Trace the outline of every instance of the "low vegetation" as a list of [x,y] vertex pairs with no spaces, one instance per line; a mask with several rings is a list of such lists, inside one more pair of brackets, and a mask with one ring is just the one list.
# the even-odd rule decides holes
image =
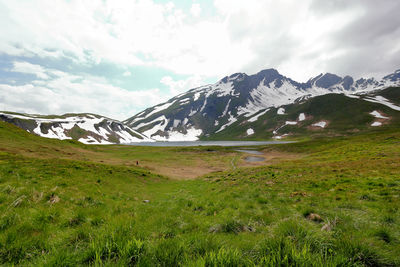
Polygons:
[[[71,141],[52,140],[36,137],[6,123],[0,123],[0,265],[62,266],[90,265],[145,266],[400,266],[400,132],[394,129],[368,134],[353,135],[349,137],[319,139],[291,144],[258,147],[267,154],[271,151],[298,156],[276,161],[269,165],[231,169],[229,164],[240,155],[228,148],[160,148],[117,146],[87,146]],[[170,167],[190,166],[199,161],[221,168],[195,179],[187,180],[171,179],[160,172],[166,163]]]

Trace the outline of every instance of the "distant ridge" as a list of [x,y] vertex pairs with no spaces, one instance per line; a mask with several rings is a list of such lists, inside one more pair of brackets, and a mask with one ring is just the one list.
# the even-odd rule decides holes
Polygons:
[[68,139],[76,140],[86,144],[113,144],[137,142],[149,141],[153,141],[120,122],[99,115],[86,113],[82,114],[67,114],[60,116],[45,116],[24,114],[8,112],[0,112],[0,120],[11,123],[32,133],[43,137],[59,139],[63,140]]

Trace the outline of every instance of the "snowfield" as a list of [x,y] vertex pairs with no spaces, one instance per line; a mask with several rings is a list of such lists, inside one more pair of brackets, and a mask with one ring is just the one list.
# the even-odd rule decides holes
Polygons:
[[381,96],[378,96],[374,97],[365,97],[364,100],[375,103],[378,103],[389,107],[394,110],[400,111],[400,107],[392,103],[387,99]]
[[202,133],[202,131],[201,129],[189,128],[186,134],[176,131],[168,131],[168,136],[160,136],[158,135],[152,136],[152,140],[153,139],[157,141],[197,141]]
[[246,132],[248,136],[251,135],[255,134],[254,133],[254,130],[251,128],[249,128],[249,130],[248,128]]
[[269,111],[269,109],[265,109],[267,110],[261,112],[256,115],[255,115],[249,119],[248,118],[248,122],[254,122],[258,120],[258,118],[265,114]]
[[327,123],[325,121],[322,121],[312,124],[312,126],[317,127],[325,128],[325,127]]
[[285,109],[284,108],[280,108],[277,110],[277,114],[280,115],[284,115],[285,113]]
[[380,122],[374,122],[370,125],[374,127],[380,126],[383,124]]
[[304,113],[300,113],[298,119],[300,121],[304,121],[305,119],[306,118]]
[[376,111],[374,111],[370,113],[368,114],[370,114],[376,118],[385,119],[389,119],[389,118],[382,115],[382,114],[375,110]]

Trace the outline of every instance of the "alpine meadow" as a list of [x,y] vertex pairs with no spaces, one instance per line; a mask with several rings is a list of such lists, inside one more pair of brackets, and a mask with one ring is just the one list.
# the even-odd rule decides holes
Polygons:
[[321,266],[400,266],[400,46],[400,3],[396,0],[335,1],[209,0],[205,1],[155,0],[51,0],[13,1],[0,0],[0,221],[0,266],[186,266],[190,267]]

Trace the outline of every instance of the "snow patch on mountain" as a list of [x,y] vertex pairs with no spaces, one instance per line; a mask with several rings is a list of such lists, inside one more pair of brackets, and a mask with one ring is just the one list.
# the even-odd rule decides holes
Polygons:
[[288,136],[288,134],[284,134],[279,136],[275,136],[272,138],[279,140],[287,136]]
[[196,92],[194,95],[193,101],[197,101],[199,98],[201,94],[200,92]]
[[231,102],[231,100],[230,98],[221,116],[220,117],[220,118],[226,116],[226,115],[228,111],[229,106]]
[[103,140],[98,141],[98,140],[91,136],[89,136],[85,138],[81,138],[77,140],[80,142],[86,144],[100,144],[104,145],[107,144],[111,144],[113,143]]
[[163,121],[167,120],[165,116],[163,115],[161,116],[156,118],[151,121],[147,122],[140,123],[140,124],[134,127],[132,128],[136,130],[137,130],[149,125],[150,125],[156,122]]
[[376,111],[374,111],[370,113],[368,113],[376,118],[385,119],[389,119],[389,118],[382,115],[382,114],[375,110]]
[[179,101],[179,104],[182,105],[186,105],[190,103],[190,99],[189,98],[185,98],[185,99]]
[[383,124],[380,122],[376,122],[378,121],[374,122],[370,125],[374,127],[380,126]]
[[34,133],[40,136],[48,138],[64,140],[69,139],[73,139],[71,138],[66,136],[63,129],[59,127],[54,127],[53,125],[50,129],[49,128],[47,133],[43,133],[41,130],[41,124],[40,121],[35,129],[33,129],[33,131]]
[[285,113],[285,109],[281,107],[281,108],[278,109],[277,112],[278,115],[284,115]]
[[168,132],[168,136],[162,136],[156,135],[152,138],[158,141],[197,141],[202,133],[202,130],[200,129],[196,129],[192,127],[186,130],[187,132],[186,134],[176,131],[170,131]]
[[378,103],[389,107],[394,110],[400,111],[400,107],[392,103],[387,99],[381,96],[377,96],[373,97],[365,97],[364,100],[375,103]]
[[317,127],[325,128],[327,124],[325,121],[322,121],[312,124],[312,126]]
[[220,128],[220,129],[215,132],[217,133],[223,131],[224,129],[232,124],[237,121],[237,117],[234,117],[229,111],[228,116],[229,114],[228,122],[229,123],[227,123]]
[[[156,125],[152,126],[152,128],[143,132],[144,135],[149,137],[152,138],[153,138],[152,136],[159,131],[164,131],[169,121],[164,115],[152,121],[152,123],[157,123]],[[148,122],[147,126],[149,124]],[[140,128],[142,127],[137,127]]]
[[270,110],[268,109],[265,110],[255,115],[249,119],[248,118],[248,122],[253,122],[257,121],[259,117],[265,114]]
[[207,104],[207,100],[209,99],[205,98],[204,102],[201,108],[200,107],[200,112],[202,112],[205,108]]
[[352,94],[345,94],[347,97],[352,98],[359,99],[360,97],[360,96]]
[[174,128],[178,127],[181,122],[180,120],[174,119],[173,124],[173,126]]
[[250,93],[250,97],[247,103],[243,106],[238,108],[238,116],[243,114],[247,117],[249,117],[263,109],[280,106],[291,103],[300,96],[301,92],[291,83],[285,80],[280,87],[277,87],[275,81],[272,82],[265,86],[265,79],[263,79],[256,88],[253,89]]
[[158,106],[155,106],[153,110],[150,113],[146,114],[145,118],[147,118],[154,114],[166,109],[171,106],[171,105],[175,103],[175,101],[173,101],[169,103],[170,102],[168,102]]
[[250,129],[247,129],[246,133],[249,137],[249,135],[253,135],[254,134],[254,130],[252,128],[248,128]]

